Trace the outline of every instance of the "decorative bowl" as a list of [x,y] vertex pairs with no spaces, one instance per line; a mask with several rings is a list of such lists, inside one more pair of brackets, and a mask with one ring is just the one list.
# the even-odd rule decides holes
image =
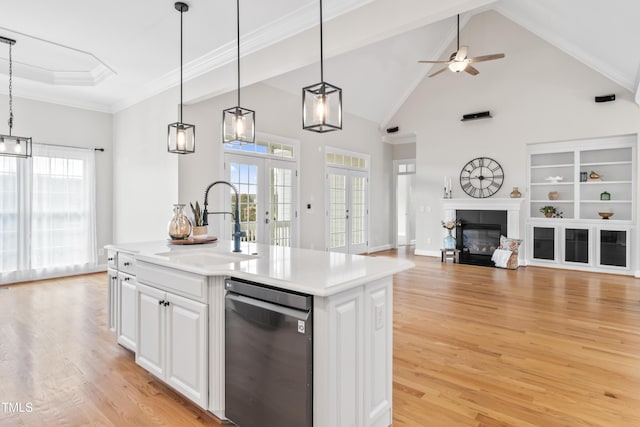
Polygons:
[[613,212],[599,212],[598,214],[604,219],[609,219],[612,215],[613,217]]

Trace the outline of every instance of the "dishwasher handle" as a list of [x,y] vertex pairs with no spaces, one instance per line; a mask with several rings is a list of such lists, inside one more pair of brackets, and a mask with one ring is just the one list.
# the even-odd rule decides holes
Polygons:
[[233,312],[244,319],[253,323],[262,325],[269,328],[276,328],[281,324],[285,317],[288,317],[298,321],[298,331],[302,333],[308,332],[306,326],[310,319],[311,313],[308,311],[294,309],[232,293],[227,293],[225,300],[225,310]]

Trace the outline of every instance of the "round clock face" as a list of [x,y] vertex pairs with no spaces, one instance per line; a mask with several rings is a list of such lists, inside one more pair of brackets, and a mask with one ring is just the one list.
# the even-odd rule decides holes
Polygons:
[[496,193],[502,186],[504,178],[504,174],[502,168],[498,162],[490,158],[484,157],[479,157],[468,162],[462,169],[460,176],[460,183],[465,193],[475,198],[484,198],[489,197]]

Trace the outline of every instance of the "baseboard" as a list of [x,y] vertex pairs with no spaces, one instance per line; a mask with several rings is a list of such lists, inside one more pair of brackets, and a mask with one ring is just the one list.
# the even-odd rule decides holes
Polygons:
[[372,253],[384,251],[393,249],[393,245],[389,244],[385,244],[387,245],[383,245],[369,248],[368,253]]
[[425,256],[436,257],[441,257],[441,252],[439,251],[424,250],[420,250],[416,249],[414,252],[415,255]]

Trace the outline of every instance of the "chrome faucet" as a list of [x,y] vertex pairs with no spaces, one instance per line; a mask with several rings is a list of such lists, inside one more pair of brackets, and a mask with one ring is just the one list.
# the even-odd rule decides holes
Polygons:
[[[246,232],[240,230],[239,202],[239,193],[235,186],[229,182],[223,180],[214,182],[207,187],[205,191],[203,219],[203,225],[208,226],[208,215],[213,214],[230,214],[234,219],[234,231],[232,235],[234,240],[234,247],[233,252],[241,252],[240,243],[241,238],[246,236]],[[232,188],[235,194],[235,212],[229,212],[223,211],[221,212],[208,212],[207,208],[208,204],[208,196],[209,190],[217,184],[224,184]]]

